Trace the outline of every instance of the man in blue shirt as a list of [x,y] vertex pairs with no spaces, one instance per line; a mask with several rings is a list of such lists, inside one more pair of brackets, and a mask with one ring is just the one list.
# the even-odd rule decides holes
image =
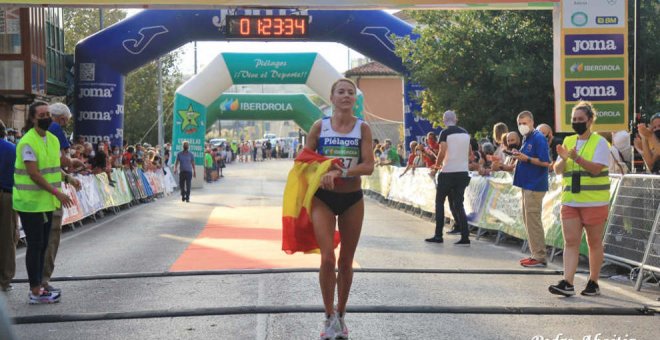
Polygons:
[[7,291],[11,289],[11,281],[15,274],[15,252],[18,239],[18,232],[16,226],[16,215],[12,208],[12,190],[13,184],[14,166],[16,155],[16,149],[15,145],[5,140],[6,134],[6,129],[4,124],[0,119],[0,290]]
[[543,198],[548,190],[548,168],[550,164],[548,144],[547,140],[541,132],[534,129],[534,122],[532,113],[528,111],[522,111],[517,118],[518,129],[524,139],[520,151],[514,154],[517,160],[514,176],[513,185],[522,188],[522,203],[523,219],[528,236],[528,242],[532,256],[521,260],[520,264],[525,267],[546,267],[546,249],[543,226],[541,218]]

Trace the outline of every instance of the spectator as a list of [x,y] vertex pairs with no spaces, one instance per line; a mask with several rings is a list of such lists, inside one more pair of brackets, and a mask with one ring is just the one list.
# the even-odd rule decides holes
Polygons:
[[630,144],[630,135],[627,131],[624,130],[611,133],[608,135],[604,134],[600,134],[607,139],[609,138],[608,142],[611,142],[610,153],[609,157],[610,161],[608,168],[609,174],[625,174],[629,173],[631,163],[630,161],[632,157],[631,152],[632,148]]
[[587,240],[589,257],[589,277],[586,287],[580,294],[589,296],[600,295],[598,281],[604,257],[603,236],[604,226],[608,217],[610,194],[610,181],[607,168],[609,161],[609,149],[607,141],[596,133],[591,133],[591,128],[597,116],[590,102],[580,102],[572,109],[572,126],[576,134],[565,138],[563,144],[557,147],[559,156],[555,166],[555,173],[563,175],[561,219],[564,242],[563,264],[564,268],[564,277],[558,284],[549,286],[549,291],[553,294],[568,296],[575,295],[574,278],[579,260],[579,250],[584,230]]
[[61,292],[42,290],[42,277],[44,269],[44,257],[48,244],[49,236],[53,218],[53,212],[62,205],[69,207],[72,203],[71,198],[58,190],[62,180],[60,157],[48,157],[60,153],[60,147],[58,139],[47,130],[52,122],[47,103],[36,101],[29,106],[27,125],[28,131],[17,146],[12,203],[14,208],[18,213],[27,239],[26,262],[30,291],[28,295],[30,304],[49,303],[60,302]]
[[132,170],[135,166],[134,151],[134,147],[132,146],[128,146],[122,157],[122,160],[124,168]]
[[383,150],[381,145],[379,144],[375,144],[373,154],[375,162],[380,165],[381,159],[381,155],[383,154]]
[[401,173],[400,177],[404,176],[408,170],[412,169],[413,175],[415,168],[424,166],[423,157],[423,147],[420,147],[416,141],[411,141],[409,146],[411,151],[406,164],[406,167],[402,173]]
[[489,142],[486,142],[481,145],[483,160],[484,160],[481,169],[477,172],[482,176],[489,176],[492,170],[492,166],[494,154],[495,150],[496,150],[493,144]]
[[517,159],[514,176],[513,185],[522,188],[522,204],[523,220],[527,233],[531,256],[520,260],[520,264],[525,267],[547,267],[546,254],[545,234],[541,218],[543,198],[548,190],[548,168],[550,164],[548,141],[540,131],[534,129],[534,122],[532,113],[528,111],[522,111],[517,118],[518,128],[524,139],[520,150],[512,152]]
[[399,163],[400,165],[399,157],[396,149],[392,147],[392,143],[390,139],[385,139],[385,143],[383,153],[385,154],[385,158],[381,153],[381,158],[382,160],[381,165],[391,165],[398,166]]
[[425,142],[426,146],[424,150],[427,156],[431,161],[434,164],[436,164],[439,151],[439,144],[438,144],[436,135],[434,132],[430,132],[426,135]]
[[636,137],[635,142],[635,147],[639,153],[640,153],[649,172],[653,174],[660,174],[660,111],[652,116],[650,128],[643,124],[638,125],[639,136]]
[[500,171],[513,172],[516,166],[516,160],[515,153],[519,151],[521,145],[520,136],[517,132],[513,131],[506,134],[503,138],[506,138],[507,146],[502,153],[505,155],[504,159],[500,159],[494,154],[492,157],[493,161],[492,168],[493,171]]
[[428,242],[443,243],[443,229],[445,221],[444,208],[445,198],[449,197],[450,206],[456,223],[455,227],[461,234],[461,239],[453,245],[460,246],[469,246],[470,242],[466,214],[463,204],[464,200],[464,193],[470,181],[468,170],[468,161],[470,150],[470,137],[466,130],[456,125],[458,120],[454,111],[446,111],[443,116],[443,121],[447,127],[441,132],[439,140],[439,151],[432,175],[435,175],[436,169],[441,168],[438,178],[435,203],[436,217],[435,235],[425,240]]
[[19,240],[16,219],[16,214],[12,208],[12,192],[15,160],[16,156],[16,146],[4,139],[6,136],[6,131],[4,123],[0,119],[0,290],[6,292],[12,289],[11,281],[14,277],[16,268],[16,246]]
[[508,128],[506,124],[502,122],[497,122],[493,127],[493,143],[496,148],[494,155],[501,160],[505,159],[505,155],[503,151],[507,149],[506,143],[502,141],[509,132]]
[[469,171],[479,171],[483,165],[484,159],[480,150],[480,146],[475,138],[471,138],[470,143],[471,151],[469,161]]
[[189,150],[189,144],[186,140],[183,143],[183,151],[179,152],[176,157],[174,168],[174,174],[177,174],[177,169],[180,165],[179,185],[181,191],[182,201],[189,202],[190,198],[191,183],[192,177],[196,178],[196,173],[194,156]]
[[13,144],[15,144],[17,143],[16,136],[16,132],[15,130],[11,128],[7,128],[6,131],[7,137],[6,135],[7,141],[8,141]]
[[[55,103],[50,105],[48,109],[52,116],[53,120],[48,129],[60,142],[60,159],[62,175],[66,183],[71,183],[78,191],[81,188],[78,180],[69,175],[64,170],[69,167],[73,169],[77,167],[84,166],[79,160],[70,158],[70,145],[62,128],[67,125],[71,115],[68,107],[61,103]],[[59,247],[61,237],[62,227],[63,211],[61,207],[53,212],[52,219],[51,228],[48,239],[48,243],[44,259],[44,264],[42,276],[42,284],[43,289],[53,292],[61,293],[61,290],[50,285],[49,282],[55,267],[55,260]]]
[[[405,156],[405,151],[402,143],[398,143],[397,146],[397,153],[399,160],[399,164],[396,165],[398,166],[405,166],[405,160],[404,162]],[[411,152],[413,151],[411,148]]]
[[211,150],[208,148],[206,148],[205,153],[205,160],[204,164],[205,170],[205,180],[208,184],[212,182],[213,162],[213,158],[211,154]]

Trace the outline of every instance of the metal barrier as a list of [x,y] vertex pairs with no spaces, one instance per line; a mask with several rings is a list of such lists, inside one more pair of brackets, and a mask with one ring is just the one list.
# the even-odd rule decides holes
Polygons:
[[609,216],[604,238],[605,257],[609,262],[627,265],[634,270],[639,270],[636,289],[639,289],[644,278],[643,269],[651,271],[647,279],[653,276],[652,271],[660,272],[660,239],[657,235],[658,231],[658,223],[660,216],[660,176],[648,175],[625,175],[621,180],[610,208]]

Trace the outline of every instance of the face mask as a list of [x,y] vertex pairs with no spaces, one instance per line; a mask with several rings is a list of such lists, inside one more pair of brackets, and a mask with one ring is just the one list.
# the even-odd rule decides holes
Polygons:
[[15,137],[13,136],[8,136],[7,140],[13,143],[15,141]]
[[654,133],[657,139],[660,139],[660,128],[659,130],[655,130]]
[[509,147],[509,149],[513,149],[517,150],[519,149],[519,145],[515,144],[510,144]]
[[585,122],[578,123],[574,122],[573,121],[572,126],[573,130],[579,135],[582,135],[587,129],[587,123]]
[[52,118],[48,117],[49,118],[38,119],[37,122],[37,126],[42,130],[46,130],[48,129],[52,122]]
[[526,136],[530,131],[530,127],[526,125],[520,124],[522,125],[518,125],[518,129],[520,133],[524,136]]

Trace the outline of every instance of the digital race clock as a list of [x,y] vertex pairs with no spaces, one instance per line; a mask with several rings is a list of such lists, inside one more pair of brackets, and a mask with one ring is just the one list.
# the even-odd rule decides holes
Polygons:
[[257,39],[261,38],[276,39],[300,39],[308,37],[309,16],[264,16],[242,15],[236,16],[226,16],[227,27],[226,38],[236,38]]

